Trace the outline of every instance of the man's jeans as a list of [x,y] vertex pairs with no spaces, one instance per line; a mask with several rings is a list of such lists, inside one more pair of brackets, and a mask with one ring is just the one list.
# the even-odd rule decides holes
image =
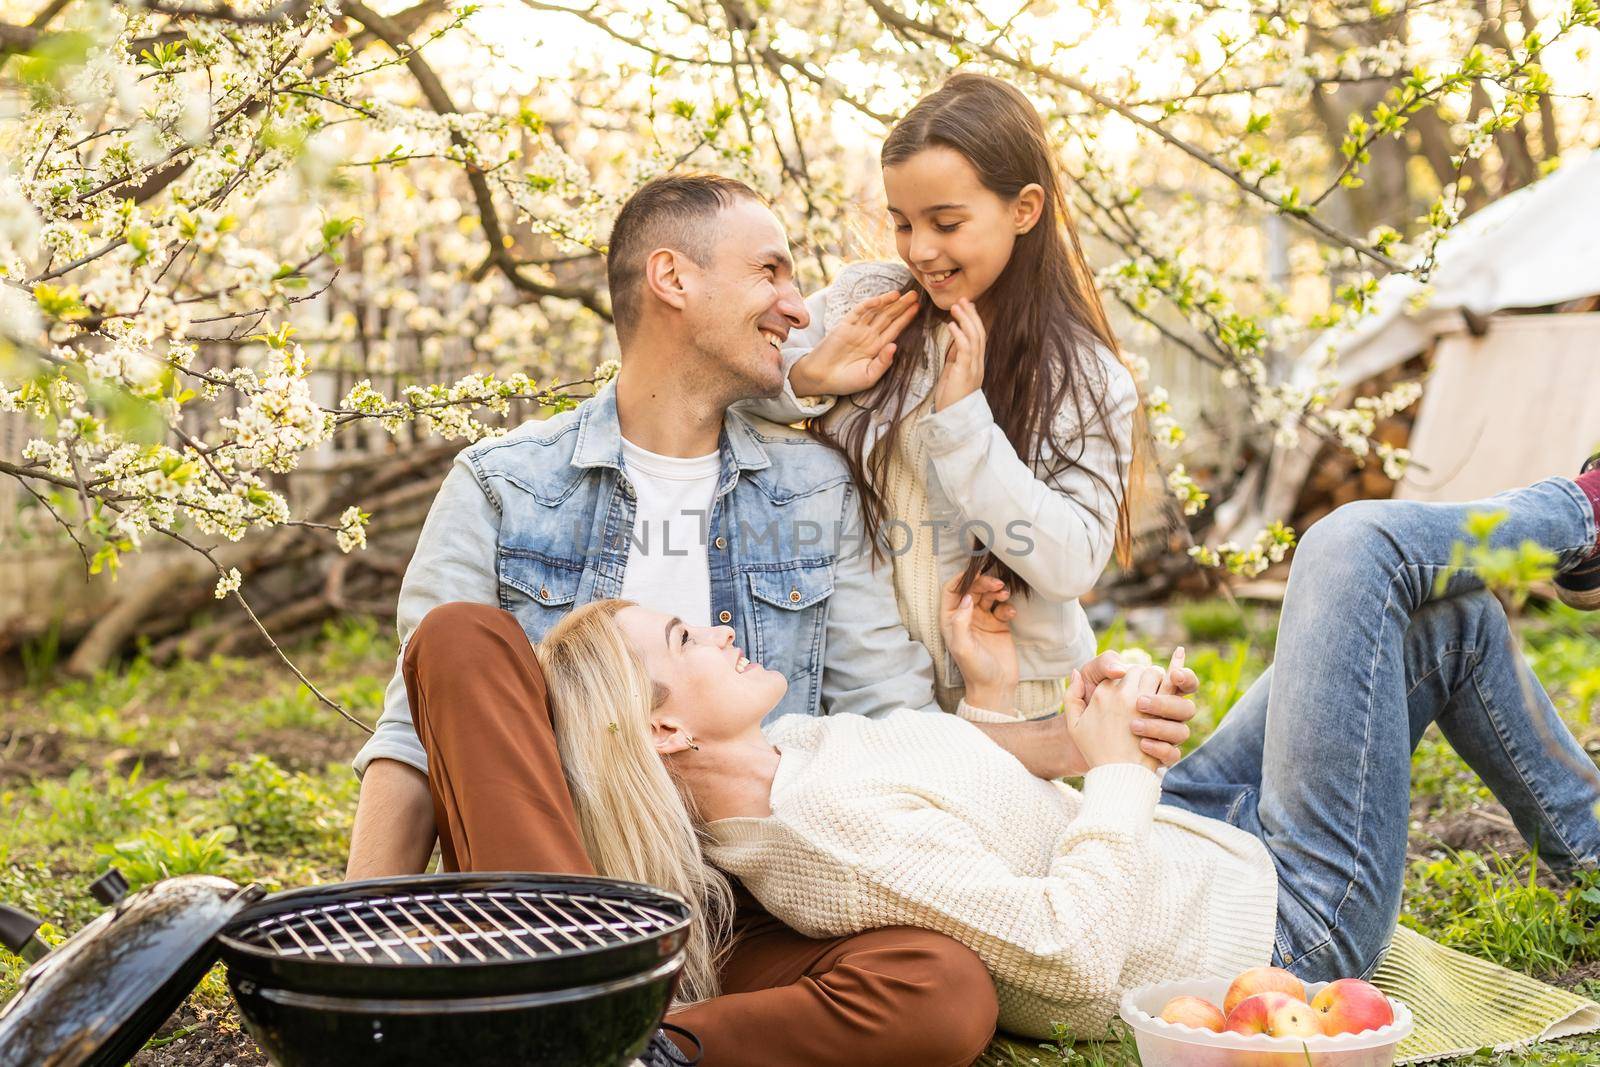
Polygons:
[[1164,802],[1229,822],[1259,836],[1274,857],[1280,885],[1274,962],[1311,981],[1372,974],[1389,942],[1400,911],[1410,816],[1411,756],[1429,723],[1437,722],[1446,739],[1505,805],[1523,836],[1558,875],[1596,866],[1600,853],[1600,776],[1515,648],[1502,607],[1474,572],[1450,569],[1452,550],[1472,512],[1505,511],[1491,544],[1515,547],[1528,539],[1559,554],[1563,568],[1576,564],[1596,545],[1595,513],[1574,482],[1553,479],[1469,505],[1374,501],[1345,505],[1311,527],[1296,553],[1284,603],[1274,664],[1232,708],[1214,735],[1166,774]]

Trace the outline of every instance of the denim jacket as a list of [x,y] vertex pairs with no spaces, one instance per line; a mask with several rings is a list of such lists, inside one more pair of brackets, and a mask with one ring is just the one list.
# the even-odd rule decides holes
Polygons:
[[[844,463],[798,430],[729,411],[720,438],[721,474],[703,532],[711,579],[712,620],[732,626],[748,657],[786,675],[789,690],[766,721],[791,713],[885,713],[900,707],[933,708],[933,670],[927,651],[907,635],[897,614],[888,564],[873,565],[862,544],[858,498]],[[593,600],[620,596],[635,517],[634,492],[624,469],[614,387],[610,383],[593,398],[558,416],[526,423],[504,436],[478,442],[459,453],[430,510],[400,591],[397,624],[402,649],[426,611],[444,602],[471,601],[496,605],[515,616],[531,641],[538,641],[566,612]],[[354,760],[358,774],[375,758],[393,758],[426,773],[426,759],[412,723],[405,685],[397,665],[375,733]]]

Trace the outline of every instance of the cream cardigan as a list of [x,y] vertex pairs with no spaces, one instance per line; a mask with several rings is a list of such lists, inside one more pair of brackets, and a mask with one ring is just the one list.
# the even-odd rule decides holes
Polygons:
[[[1098,426],[1083,434],[1075,410],[1058,412],[1054,433],[1081,446],[1072,469],[1048,475],[1049,453],[1039,467],[1022,461],[996,422],[981,389],[943,411],[933,412],[930,399],[943,365],[944,346],[931,339],[927,355],[918,366],[907,398],[917,413],[902,422],[901,447],[881,489],[899,525],[888,532],[893,557],[893,582],[901,618],[911,636],[927,647],[934,664],[939,705],[952,712],[965,691],[960,673],[937,628],[941,586],[967,565],[970,536],[979,536],[1030,585],[1033,595],[1014,601],[1019,613],[1012,624],[1021,670],[1017,709],[1028,716],[1060,705],[1062,679],[1096,653],[1096,640],[1078,598],[1094,586],[1112,556],[1119,495],[1112,490],[1131,467],[1133,413],[1139,400],[1132,376],[1112,353],[1096,347],[1097,360],[1084,371],[1101,377],[1110,434]],[[905,286],[910,274],[898,263],[866,262],[846,266],[834,283],[806,301],[811,320],[806,329],[794,331],[784,345],[785,370],[809,351],[861,300]],[[797,398],[786,388],[784,396],[740,405],[763,418],[788,423],[823,414],[828,424],[863,413],[829,398]],[[869,443],[877,440],[887,422],[886,412],[870,412]]]
[[1053,1023],[1064,1023],[1078,1037],[1102,1036],[1126,987],[1197,975],[1227,976],[1269,962],[1276,917],[1276,870],[1262,842],[1242,830],[1159,802],[1158,776],[1136,763],[1091,769],[1081,791],[1038,778],[964,718],[902,709],[881,718],[787,716],[768,727],[767,736],[781,752],[768,817],[722,819],[708,824],[707,858],[740,880],[771,913],[805,935],[831,938],[891,924],[940,930],[978,952],[996,981],[1002,1029],[1047,1038]]

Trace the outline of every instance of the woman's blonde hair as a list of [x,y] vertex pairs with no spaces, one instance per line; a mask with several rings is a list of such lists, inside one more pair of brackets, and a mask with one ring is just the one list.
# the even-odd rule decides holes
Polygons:
[[692,798],[682,791],[653,744],[650,721],[653,710],[666,699],[666,690],[652,682],[644,663],[615,620],[628,601],[608,598],[580,607],[554,626],[534,649],[547,680],[550,709],[562,767],[574,803],[586,851],[601,875],[645,883],[675,892],[690,902],[695,912],[677,996],[681,1003],[694,1003],[719,994],[718,970],[729,943],[733,909],[731,889],[725,876],[705,861]]

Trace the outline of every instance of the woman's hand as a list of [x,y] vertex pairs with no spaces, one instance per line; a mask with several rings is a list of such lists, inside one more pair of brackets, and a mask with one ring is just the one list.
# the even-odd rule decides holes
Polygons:
[[791,367],[789,377],[791,387],[798,396],[847,395],[864,390],[877,382],[889,367],[896,348],[895,339],[916,314],[918,303],[916,291],[904,293],[888,292],[865,300],[855,306],[824,338],[814,349]]
[[985,364],[986,333],[981,319],[972,301],[964,298],[951,307],[952,322],[947,328],[951,341],[945,356],[943,368],[935,390],[934,411],[942,411],[981,388],[984,376]]
[[1164,765],[1162,760],[1144,751],[1143,741],[1133,730],[1139,699],[1156,695],[1168,672],[1156,667],[1133,667],[1120,678],[1101,682],[1090,694],[1082,673],[1074,670],[1068,690],[1065,708],[1068,734],[1089,768],[1115,763],[1135,763],[1154,771]]
[[968,702],[975,706],[1000,711],[1010,711],[1014,704],[1019,671],[1017,652],[1009,626],[1017,610],[1006,602],[1010,592],[999,579],[991,576],[979,576],[965,595],[957,594],[962,575],[958,575],[943,587],[940,618],[940,628],[946,645],[961,671]]

